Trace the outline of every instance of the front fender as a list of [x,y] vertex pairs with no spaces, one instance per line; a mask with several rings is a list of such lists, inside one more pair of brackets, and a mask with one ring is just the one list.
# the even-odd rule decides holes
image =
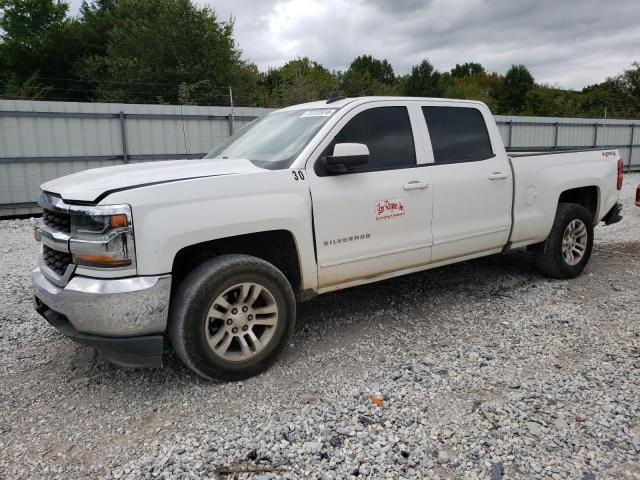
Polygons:
[[103,203],[129,203],[132,207],[138,275],[152,275],[170,272],[177,252],[188,246],[208,241],[240,235],[275,230],[286,230],[292,234],[299,254],[303,289],[313,289],[317,288],[317,271],[313,249],[313,236],[311,220],[311,198],[306,180],[295,180],[290,170],[278,170],[186,180],[144,187],[116,193],[105,199]]

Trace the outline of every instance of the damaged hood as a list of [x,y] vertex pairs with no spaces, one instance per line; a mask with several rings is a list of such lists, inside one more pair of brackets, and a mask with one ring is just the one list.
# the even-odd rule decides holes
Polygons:
[[264,171],[247,160],[239,159],[234,160],[220,159],[204,159],[202,160],[184,160],[148,162],[100,168],[88,170],[58,178],[47,182],[41,185],[42,190],[59,195],[65,200],[92,202],[96,202],[111,192],[140,187],[147,185],[205,177],[247,173]]

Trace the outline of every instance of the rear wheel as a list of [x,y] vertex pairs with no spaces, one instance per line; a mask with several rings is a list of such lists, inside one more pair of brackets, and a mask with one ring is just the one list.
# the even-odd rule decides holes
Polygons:
[[564,203],[559,205],[551,232],[545,242],[536,247],[536,263],[541,273],[554,278],[574,278],[583,271],[591,255],[593,244],[593,224],[590,213],[580,204]]
[[172,301],[169,335],[174,350],[184,363],[201,376],[212,380],[227,381],[237,380],[258,374],[269,367],[286,345],[293,331],[295,320],[295,301],[292,289],[284,275],[272,265],[260,259],[244,255],[224,255],[210,260],[195,268],[180,284]]

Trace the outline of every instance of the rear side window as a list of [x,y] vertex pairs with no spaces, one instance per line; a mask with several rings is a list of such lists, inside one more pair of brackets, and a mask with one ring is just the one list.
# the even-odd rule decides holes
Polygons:
[[335,143],[361,143],[367,145],[370,153],[369,163],[353,170],[356,171],[380,170],[402,168],[416,165],[416,158],[414,142],[409,116],[406,107],[377,107],[366,110],[358,114],[350,120],[336,136],[325,154],[332,154]]
[[480,111],[474,108],[452,107],[439,107],[423,106],[422,110],[427,124],[433,150],[435,163],[455,163],[484,160],[493,157],[493,151],[484,119]]

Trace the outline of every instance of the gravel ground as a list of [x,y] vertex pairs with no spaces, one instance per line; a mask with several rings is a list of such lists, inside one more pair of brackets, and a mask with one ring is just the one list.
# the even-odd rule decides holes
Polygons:
[[32,311],[29,273],[38,250],[31,234],[33,220],[0,221],[0,478],[330,478],[502,478],[639,479],[640,471],[640,208],[633,206],[632,195],[640,175],[627,175],[623,192],[625,219],[612,227],[598,227],[593,257],[583,276],[571,281],[548,280],[537,273],[527,253],[517,252],[469,262],[319,297],[299,307],[300,324],[291,346],[272,370],[256,378],[232,384],[210,384],[195,376],[171,356],[163,370],[124,370],[101,361],[91,350],[62,337]]

